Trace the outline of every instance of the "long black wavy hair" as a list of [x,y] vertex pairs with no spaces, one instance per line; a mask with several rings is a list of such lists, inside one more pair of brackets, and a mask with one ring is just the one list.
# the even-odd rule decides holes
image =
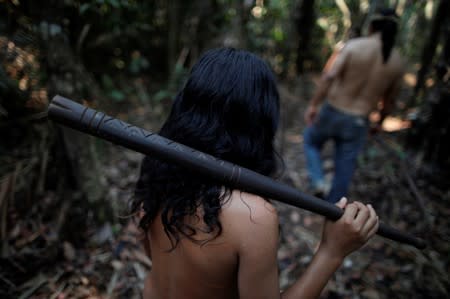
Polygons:
[[[208,50],[194,66],[184,87],[178,94],[174,102],[170,113],[159,134],[180,143],[268,176],[273,175],[276,168],[276,156],[273,143],[279,120],[279,97],[274,76],[266,63],[255,55],[245,51],[228,48]],[[137,183],[132,204],[133,212],[143,208],[145,213],[139,224],[145,232],[160,212],[164,229],[174,249],[182,236],[186,237],[195,242],[204,243],[219,236],[223,230],[218,217],[222,206],[230,196],[232,190],[212,179],[195,173],[179,166],[146,156],[142,162],[140,176]],[[197,215],[199,207],[207,228],[206,232],[213,235],[207,241],[196,238],[197,229],[184,222],[186,216]]]
[[387,63],[389,59],[392,49],[394,45],[397,33],[398,27],[398,17],[393,9],[381,9],[372,19],[370,24],[372,32],[380,32],[382,40],[382,47],[383,63]]

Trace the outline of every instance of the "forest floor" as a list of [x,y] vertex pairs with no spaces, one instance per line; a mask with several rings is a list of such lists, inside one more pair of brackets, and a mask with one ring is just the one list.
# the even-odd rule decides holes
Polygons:
[[[361,250],[350,255],[333,277],[321,298],[372,299],[397,298],[450,298],[450,192],[446,183],[431,174],[403,147],[403,133],[384,133],[370,139],[358,161],[358,166],[348,198],[372,204],[383,222],[404,231],[423,238],[427,241],[429,247],[422,251],[410,246],[401,244],[376,236]],[[23,222],[18,221],[10,233],[10,246],[21,248],[21,255],[2,259],[2,268],[0,272],[0,298],[48,298],[53,299],[76,298],[140,298],[145,275],[151,268],[151,262],[145,255],[137,239],[139,233],[134,223],[127,218],[117,217],[117,222],[107,223],[100,227],[90,227],[89,240],[81,249],[68,242],[51,242],[51,221],[44,223],[33,222],[33,227],[25,226]],[[278,255],[281,287],[285,288],[303,272],[310,261],[320,238],[323,217],[280,203],[275,203],[280,215],[281,227],[281,237]],[[282,125],[277,141],[277,145],[285,163],[285,172],[280,180],[306,192],[307,180],[301,133],[303,129],[303,112],[307,101],[298,98],[298,87],[280,86],[282,105]],[[111,147],[112,158],[104,172],[110,187],[107,197],[121,206],[130,198],[137,175],[141,155],[118,147]],[[326,145],[324,152],[327,177],[331,179],[333,167],[331,145]],[[48,194],[40,203],[44,210],[54,195]],[[142,122],[137,124],[156,131],[155,124]]]

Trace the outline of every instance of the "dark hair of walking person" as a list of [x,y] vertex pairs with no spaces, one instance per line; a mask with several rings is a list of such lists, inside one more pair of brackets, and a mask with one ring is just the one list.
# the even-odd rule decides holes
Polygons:
[[370,29],[371,33],[381,32],[382,48],[383,62],[386,63],[389,59],[392,50],[394,46],[398,28],[398,17],[393,9],[382,9],[376,14],[372,17],[370,24]]
[[[279,97],[274,76],[268,65],[260,58],[246,51],[229,48],[208,50],[193,67],[186,83],[175,99],[170,113],[159,133],[162,136],[219,158],[239,165],[268,176],[273,175],[276,168],[276,156],[273,143],[279,120]],[[138,225],[146,231],[153,220],[160,212],[164,230],[172,244],[172,250],[176,247],[182,235],[196,242],[203,243],[210,240],[197,240],[196,229],[183,221],[187,215],[195,216],[200,208],[203,220],[212,239],[220,235],[223,229],[218,217],[222,206],[229,197],[232,191],[213,179],[200,175],[176,165],[146,156],[142,162],[140,176],[137,183],[132,208],[135,212],[143,208],[145,214]]]

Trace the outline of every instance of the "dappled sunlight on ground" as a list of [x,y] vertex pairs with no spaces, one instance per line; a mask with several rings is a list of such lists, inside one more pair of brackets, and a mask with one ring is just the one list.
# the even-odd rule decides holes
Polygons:
[[392,132],[401,130],[406,129],[411,127],[411,121],[407,120],[400,119],[399,117],[391,117],[389,116],[384,119],[382,126],[382,129],[387,132]]
[[416,84],[416,74],[414,73],[406,73],[403,78],[405,83],[406,83],[408,87],[414,87]]

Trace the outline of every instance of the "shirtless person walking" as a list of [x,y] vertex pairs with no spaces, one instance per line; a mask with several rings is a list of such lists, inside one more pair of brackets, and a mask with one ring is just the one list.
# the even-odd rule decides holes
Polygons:
[[[304,145],[307,162],[307,166],[312,188],[317,195],[324,195],[328,190],[322,169],[321,150],[326,141],[333,140],[335,144],[334,168],[335,170],[330,192],[324,197],[328,201],[334,203],[347,194],[356,164],[357,155],[365,143],[369,127],[368,114],[376,109],[381,100],[382,106],[380,124],[391,108],[394,100],[399,90],[404,71],[404,62],[397,50],[393,49],[397,28],[398,20],[394,10],[383,10],[372,18],[369,29],[369,36],[350,40],[340,51],[332,65],[322,76],[317,90],[305,112],[305,121],[307,126],[304,132]],[[318,106],[323,103],[319,113]]]
[[[372,207],[358,202],[349,203],[343,198],[337,205],[344,210],[343,216],[336,222],[326,221],[320,246],[307,269],[297,281],[284,291],[280,292],[277,263],[277,252],[279,237],[279,224],[277,211],[267,199],[224,186],[210,177],[199,175],[181,167],[147,156],[143,161],[133,203],[134,211],[141,214],[140,226],[143,230],[145,248],[152,261],[152,268],[145,282],[143,299],[271,299],[318,298],[323,288],[346,256],[366,243],[378,230],[378,218]],[[258,57],[248,52],[232,49],[215,49],[205,53],[193,68],[187,82],[174,101],[170,115],[160,131],[160,135],[267,176],[274,174],[276,163],[273,143],[279,120],[279,97],[274,77],[266,63]]]

